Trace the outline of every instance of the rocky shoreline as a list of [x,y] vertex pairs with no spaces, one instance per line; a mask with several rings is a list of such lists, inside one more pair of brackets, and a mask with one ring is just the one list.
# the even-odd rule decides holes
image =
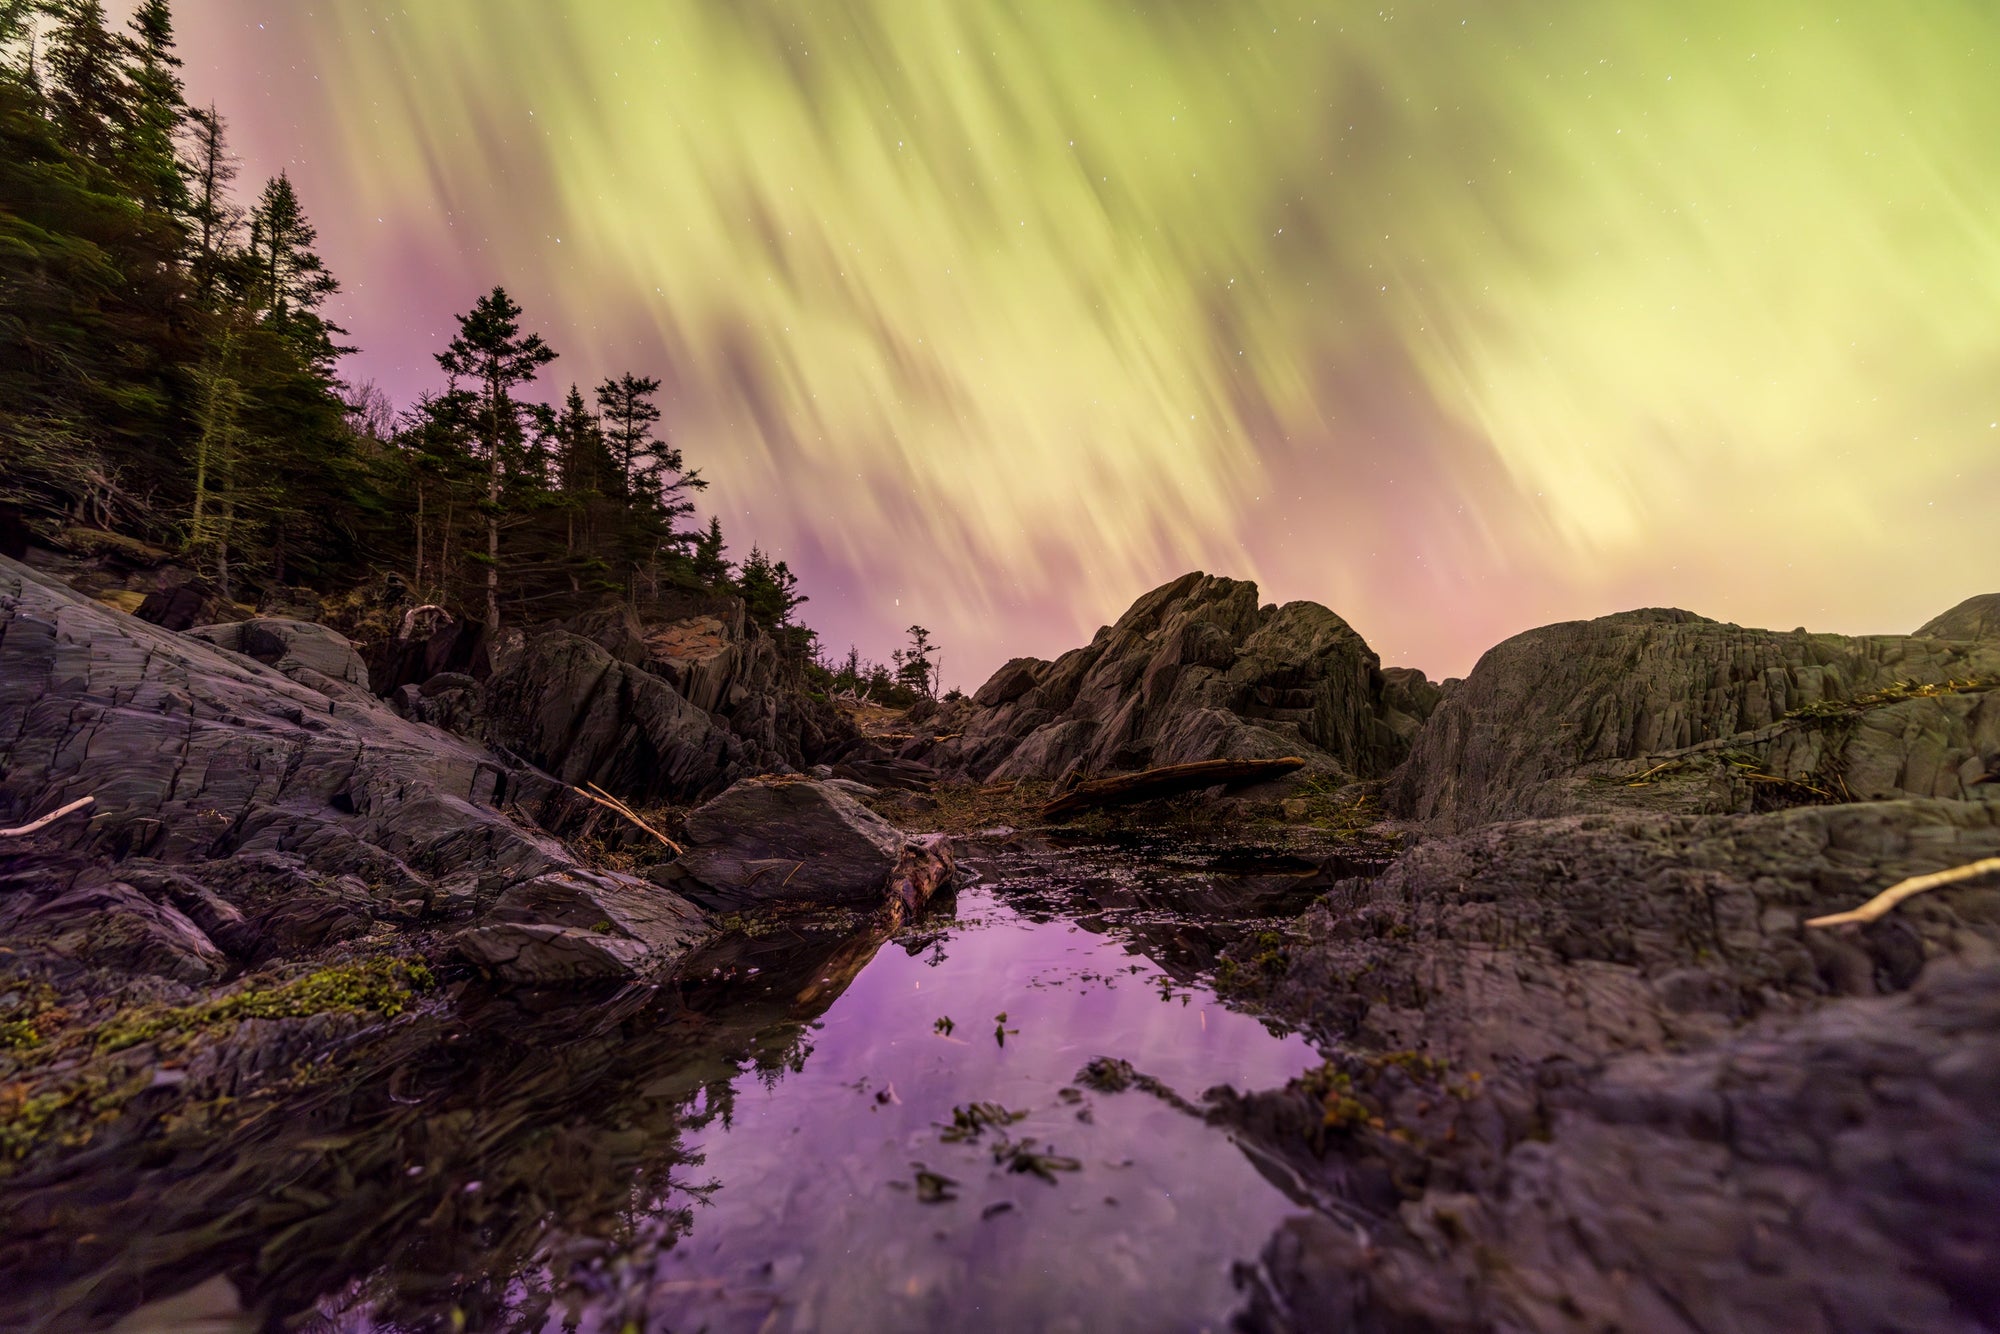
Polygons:
[[1326,608],[1259,606],[1255,585],[1194,574],[1154,591],[1088,644],[1052,662],[1014,660],[969,698],[913,708],[889,734],[787,686],[738,606],[685,607],[654,621],[625,610],[467,648],[452,629],[363,652],[324,625],[279,616],[171,631],[94,600],[53,576],[0,557],[0,826],[89,800],[89,806],[0,845],[0,1194],[12,1220],[0,1274],[35,1275],[34,1203],[104,1164],[211,1142],[375,1072],[439,1062],[474,1007],[588,1015],[578,1034],[621,1023],[694,975],[784,966],[742,926],[758,913],[817,914],[826,948],[803,964],[800,997],[835,990],[953,879],[952,834],[1034,825],[1042,798],[1108,774],[1201,760],[1299,758],[1286,777],[1084,818],[1084,827],[1283,849],[1317,867],[1326,892],[1285,930],[1238,942],[1216,964],[1217,989],[1314,1037],[1330,1060],[1287,1089],[1218,1093],[1204,1104],[1315,1203],[1243,1271],[1246,1329],[1995,1329],[2000,1274],[2000,884],[1991,878],[1922,897],[1865,927],[1807,928],[1899,879],[2000,853],[2000,594],[1974,599],[1905,637],[1760,632],[1657,609],[1543,628],[1498,645],[1463,682],[1388,667]]

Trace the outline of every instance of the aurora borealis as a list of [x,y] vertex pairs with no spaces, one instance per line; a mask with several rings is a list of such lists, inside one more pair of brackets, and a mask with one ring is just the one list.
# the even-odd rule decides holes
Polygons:
[[665,378],[667,419],[741,556],[753,539],[799,570],[826,643],[883,657],[913,619],[937,632],[948,681],[971,688],[1006,655],[1068,648],[1150,586],[1192,567],[1259,579],[1270,599],[1313,598],[1344,614],[1390,661],[1455,675],[1498,638],[1546,621],[1665,603],[1751,624],[1899,633],[2000,580],[2000,10],[1980,0],[1920,3],[1526,0],[1391,5],[1259,0],[408,0],[179,0],[190,91],[228,114],[246,180],[288,167],[346,291],[333,313],[363,350],[346,368],[404,400],[437,379],[429,357],[476,293],[503,281],[562,355],[548,390],[628,369]]

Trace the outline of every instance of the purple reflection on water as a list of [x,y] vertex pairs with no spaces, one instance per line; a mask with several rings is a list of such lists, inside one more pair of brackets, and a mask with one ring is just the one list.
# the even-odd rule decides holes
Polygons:
[[[1096,935],[1065,919],[1034,923],[985,890],[966,890],[940,961],[892,946],[875,958],[823,1017],[802,1070],[766,1082],[739,1075],[731,1126],[712,1125],[694,1144],[720,1189],[695,1209],[693,1231],[663,1260],[654,1289],[654,1309],[669,1327],[760,1330],[1223,1329],[1235,1304],[1231,1262],[1251,1259],[1293,1206],[1229,1142],[1226,1134],[1144,1092],[1063,1094],[1091,1057],[1116,1056],[1194,1099],[1217,1083],[1248,1089],[1279,1086],[1318,1060],[1312,1045],[1221,1007],[1210,992],[1177,984],[1116,931]],[[999,1166],[988,1147],[1000,1134],[1082,1162],[1049,1182]],[[955,1105],[996,1102],[1027,1117],[970,1143],[940,1142]],[[951,1181],[948,1202],[920,1202],[915,1165]],[[947,1015],[956,1025],[948,1036],[934,1028]],[[1006,1013],[1004,1046],[993,1030]]]

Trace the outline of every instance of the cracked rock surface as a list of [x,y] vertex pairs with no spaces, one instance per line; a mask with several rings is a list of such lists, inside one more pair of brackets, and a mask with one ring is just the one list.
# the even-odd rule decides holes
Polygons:
[[[336,635],[301,622],[253,621],[204,637],[177,634],[106,608],[17,563],[0,559],[0,824],[91,795],[96,804],[6,853],[0,914],[12,943],[35,943],[75,961],[195,980],[363,935],[381,925],[522,925],[530,902],[568,904],[546,920],[589,914],[587,926],[620,943],[597,950],[605,971],[657,967],[674,959],[695,933],[699,914],[667,891],[633,877],[590,869],[523,817],[557,792],[548,776],[396,713],[361,690]],[[524,981],[545,980],[546,970],[499,963]],[[241,649],[205,642],[225,636]]]

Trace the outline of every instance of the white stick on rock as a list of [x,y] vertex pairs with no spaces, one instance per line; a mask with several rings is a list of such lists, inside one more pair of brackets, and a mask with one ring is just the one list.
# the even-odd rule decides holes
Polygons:
[[33,833],[51,824],[64,816],[93,804],[95,800],[94,796],[85,796],[20,827],[8,829],[0,829],[0,838],[20,837]]
[[1858,908],[1845,912],[1810,919],[1804,924],[1809,927],[1822,928],[1870,922],[1880,918],[1906,899],[1933,889],[2000,872],[2000,857],[1992,857],[1950,869],[1903,880],[1880,893]]

